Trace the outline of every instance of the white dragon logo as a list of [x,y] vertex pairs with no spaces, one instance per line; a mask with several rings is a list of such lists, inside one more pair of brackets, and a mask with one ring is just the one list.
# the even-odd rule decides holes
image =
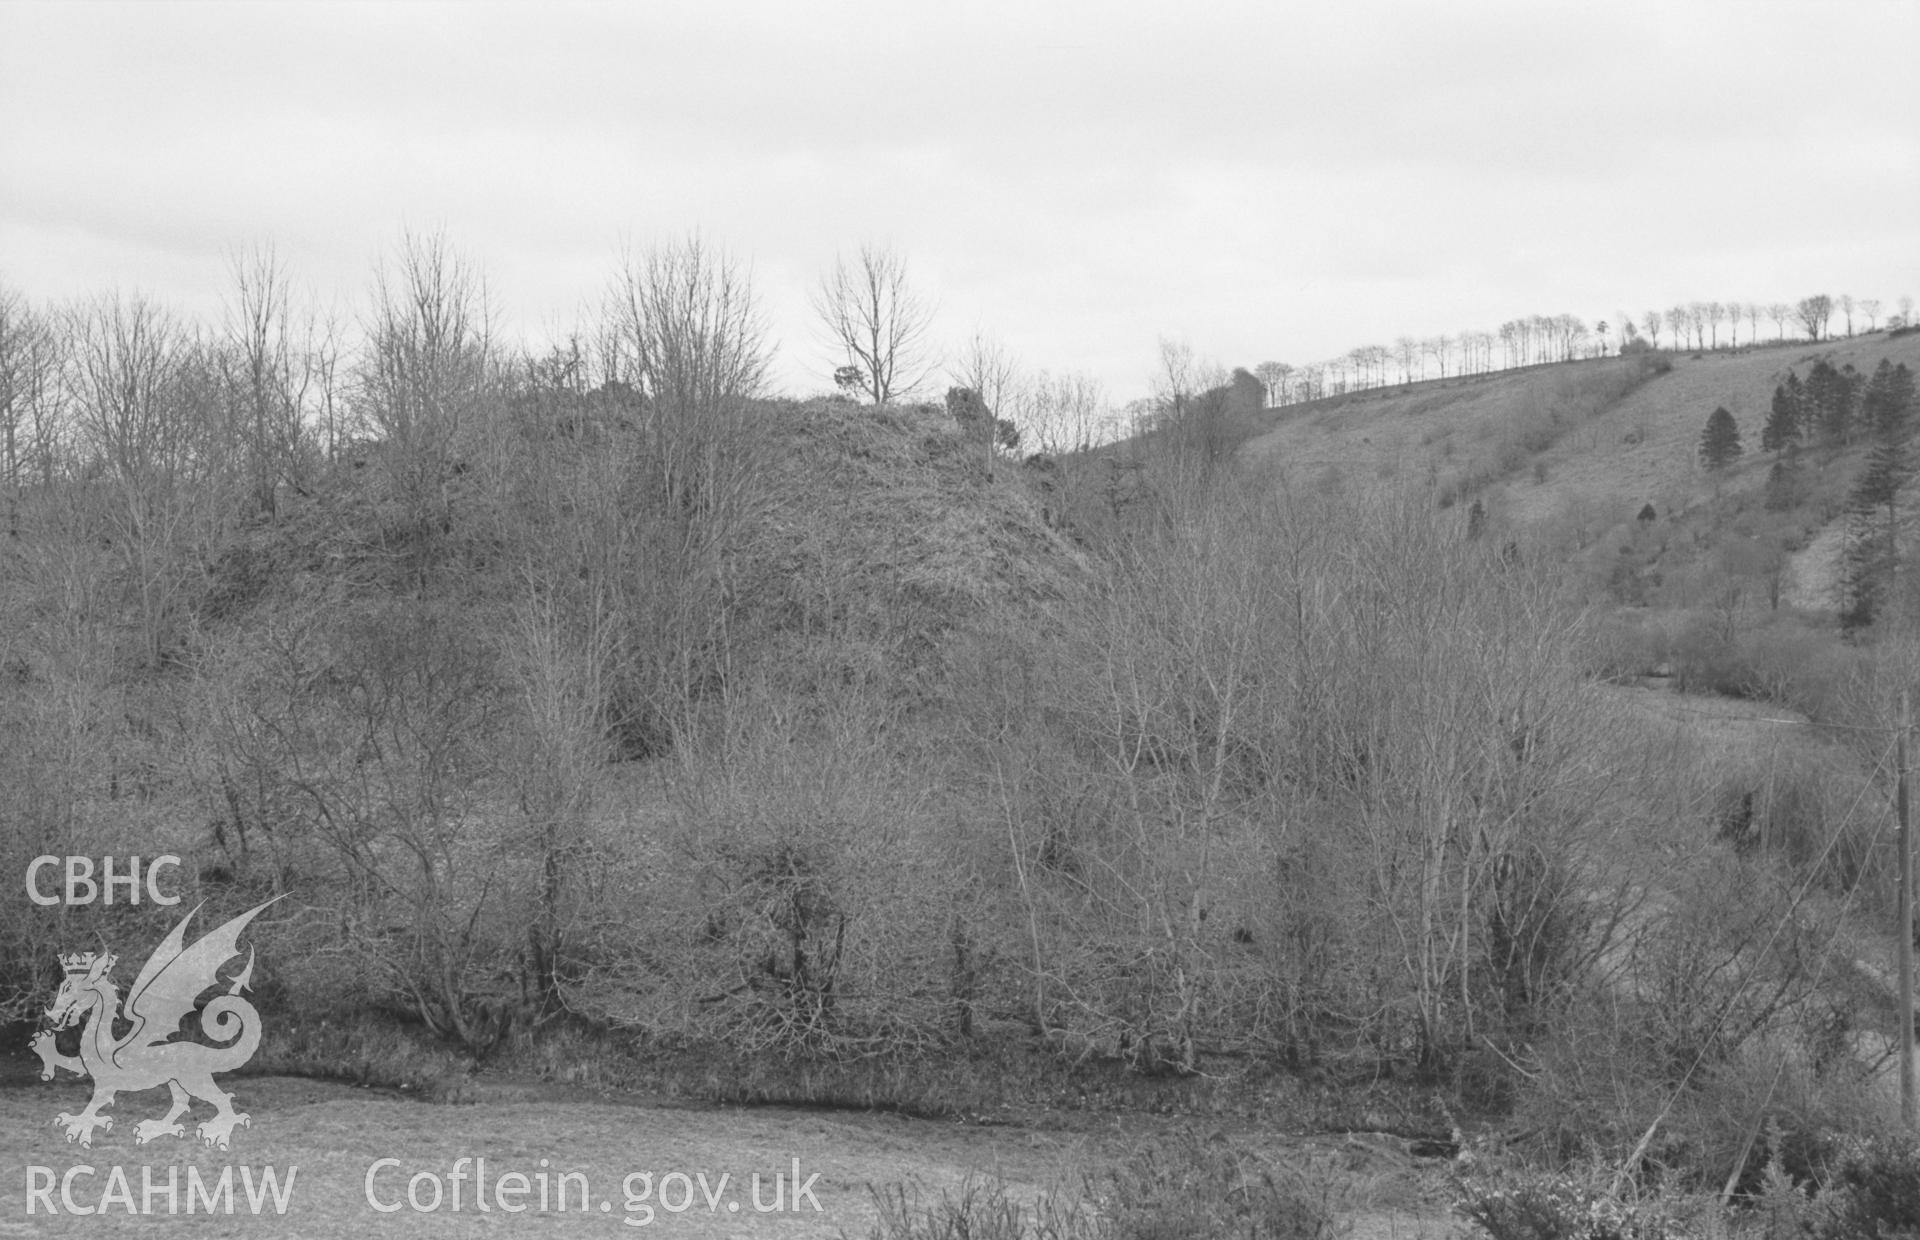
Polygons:
[[[232,1096],[215,1085],[213,1072],[237,1069],[256,1052],[261,1032],[259,1012],[239,992],[249,984],[253,966],[251,949],[246,966],[225,993],[210,1000],[200,1012],[201,1027],[224,1046],[173,1040],[201,993],[215,985],[219,968],[238,954],[237,939],[246,925],[273,901],[239,915],[183,948],[186,929],[198,907],[185,916],[150,956],[133,983],[122,1012],[117,988],[109,975],[118,957],[90,952],[60,957],[66,976],[47,1015],[53,1028],[39,1032],[30,1044],[43,1063],[42,1080],[53,1080],[56,1067],[94,1079],[93,1099],[79,1115],[61,1112],[53,1122],[65,1127],[67,1139],[91,1148],[95,1127],[111,1131],[113,1118],[99,1113],[122,1091],[141,1091],[167,1085],[173,1104],[164,1118],[142,1120],[134,1127],[137,1145],[165,1136],[185,1136],[179,1118],[189,1111],[191,1097],[212,1103],[217,1114],[197,1127],[198,1137],[224,1151],[235,1126],[250,1126],[250,1116],[232,1109]],[[77,1058],[57,1052],[54,1031],[89,1019]],[[125,1036],[114,1036],[116,1019],[132,1023]]]

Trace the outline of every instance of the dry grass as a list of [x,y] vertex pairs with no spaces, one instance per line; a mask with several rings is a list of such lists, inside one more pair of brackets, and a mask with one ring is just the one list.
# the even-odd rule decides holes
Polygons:
[[1058,597],[1085,563],[1068,541],[1049,528],[1016,459],[998,458],[989,477],[979,458],[978,446],[966,441],[945,412],[912,407],[870,408],[818,402],[801,407],[779,425],[782,444],[774,469],[774,488],[786,498],[786,520],[778,523],[774,539],[791,564],[838,569],[837,581],[858,591],[909,592],[929,601],[966,604]]
[[[1792,368],[1804,375],[1812,359],[1828,355],[1837,367],[1850,362],[1865,375],[1884,357],[1920,366],[1920,339],[1887,340],[1883,334],[1811,347],[1776,348],[1736,354],[1675,355],[1673,371],[1637,391],[1593,422],[1590,435],[1572,437],[1547,453],[1555,483],[1544,493],[1532,493],[1524,486],[1507,486],[1508,510],[1523,520],[1545,518],[1557,508],[1592,500],[1618,505],[1624,521],[1644,502],[1654,501],[1663,516],[1711,501],[1716,495],[1761,489],[1770,459],[1760,451],[1760,435],[1774,389]],[[1738,422],[1746,452],[1722,478],[1712,478],[1699,467],[1696,448],[1707,416],[1717,405],[1726,407]],[[1632,433],[1640,442],[1626,442]]]
[[1281,421],[1275,428],[1249,441],[1242,451],[1246,459],[1278,464],[1292,481],[1317,482],[1329,476],[1422,478],[1431,470],[1448,478],[1491,452],[1571,374],[1583,374],[1612,363],[1577,363],[1570,367],[1533,369],[1513,375],[1459,381],[1459,387],[1425,386],[1406,393],[1393,389],[1349,397],[1336,404]]
[[[1118,1117],[1100,1133],[957,1125],[880,1114],[822,1113],[777,1108],[718,1110],[623,1104],[582,1092],[539,1088],[465,1106],[431,1106],[398,1094],[281,1077],[248,1077],[231,1081],[238,1105],[254,1117],[224,1154],[184,1140],[134,1146],[131,1121],[164,1104],[158,1092],[126,1096],[115,1108],[123,1121],[87,1152],[64,1143],[48,1121],[54,1112],[79,1106],[86,1095],[80,1082],[18,1084],[0,1092],[0,1156],[16,1171],[0,1184],[0,1233],[67,1235],[169,1234],[312,1237],[610,1233],[628,1215],[621,1182],[635,1171],[730,1177],[726,1196],[743,1204],[738,1212],[710,1214],[696,1186],[694,1208],[676,1216],[657,1212],[655,1224],[677,1236],[863,1236],[880,1221],[871,1187],[907,1186],[920,1201],[964,1193],[967,1184],[991,1183],[1014,1201],[1031,1203],[1050,1190],[1080,1182],[1103,1166],[1127,1167],[1129,1154],[1176,1131],[1152,1119]],[[1343,1221],[1356,1238],[1462,1235],[1446,1217],[1443,1166],[1392,1156],[1383,1161],[1349,1139],[1294,1139],[1246,1131],[1233,1141],[1279,1165],[1313,1166],[1342,1204]],[[400,1158],[401,1166],[380,1171],[376,1191],[387,1202],[405,1194],[407,1177],[419,1170],[444,1178],[459,1157],[486,1158],[489,1179],[505,1173],[578,1172],[588,1177],[590,1211],[528,1212],[517,1216],[474,1210],[469,1184],[460,1211],[378,1213],[366,1203],[365,1178],[375,1159]],[[154,1217],[130,1217],[121,1207],[90,1217],[26,1215],[25,1167],[50,1167],[57,1177],[84,1163],[95,1175],[74,1181],[81,1204],[97,1203],[113,1166],[122,1167],[138,1200],[143,1166],[164,1182],[167,1167],[197,1167],[205,1180],[235,1167],[235,1216],[197,1214]],[[757,1216],[748,1205],[751,1175],[789,1174],[797,1158],[804,1177],[816,1173],[820,1211]],[[298,1168],[286,1216],[249,1217],[237,1168]]]
[[[254,1117],[225,1153],[179,1139],[135,1147],[131,1122],[165,1104],[160,1093],[127,1096],[114,1108],[123,1119],[89,1151],[66,1145],[48,1122],[54,1112],[83,1104],[85,1087],[73,1082],[0,1091],[0,1155],[13,1170],[0,1187],[0,1230],[40,1234],[288,1235],[321,1239],[371,1234],[413,1237],[618,1231],[627,1211],[621,1181],[635,1171],[731,1176],[727,1196],[743,1204],[739,1212],[710,1214],[695,1188],[695,1208],[655,1220],[675,1236],[830,1236],[864,1233],[875,1217],[867,1184],[915,1180],[938,1186],[957,1186],[970,1171],[1000,1169],[1017,1182],[1044,1180],[1078,1158],[1077,1141],[875,1117],[845,1117],[770,1110],[715,1112],[622,1105],[581,1097],[447,1107],[421,1104],[401,1096],[285,1078],[246,1078],[233,1083],[238,1105]],[[164,1181],[167,1166],[195,1166],[209,1179],[229,1165],[249,1167],[299,1168],[286,1217],[248,1218],[243,1200],[234,1217],[130,1218],[118,1205],[102,1217],[26,1217],[24,1167],[45,1165],[59,1175],[81,1163],[96,1167],[97,1178],[75,1182],[81,1202],[97,1201],[113,1165],[123,1167],[139,1195],[143,1165]],[[585,1173],[592,1212],[477,1213],[468,1186],[463,1211],[377,1213],[368,1205],[364,1186],[369,1167],[379,1158],[399,1158],[402,1166],[381,1171],[377,1191],[386,1200],[405,1194],[408,1175],[427,1170],[444,1178],[457,1158],[485,1156],[490,1179],[511,1170],[534,1176],[545,1158],[551,1173]],[[819,1173],[814,1192],[822,1210],[761,1217],[749,1206],[750,1176],[786,1176],[797,1158],[804,1176]]]
[[[1841,341],[1691,357],[1675,353],[1672,372],[1654,379],[1596,415],[1567,428],[1545,450],[1521,454],[1487,488],[1487,506],[1520,523],[1539,523],[1564,514],[1598,509],[1606,523],[1631,520],[1642,504],[1653,502],[1664,520],[1715,498],[1763,487],[1768,463],[1758,447],[1773,388],[1791,367],[1803,373],[1817,356],[1869,373],[1882,357],[1920,368],[1920,335],[1890,340],[1883,333]],[[1502,446],[1571,379],[1616,363],[1591,361],[1498,375],[1449,387],[1390,390],[1284,420],[1243,449],[1249,457],[1278,463],[1294,481],[1311,482],[1331,474],[1354,479],[1388,475],[1415,482],[1430,473],[1443,483],[1473,465],[1500,464]],[[1738,465],[1716,480],[1697,465],[1698,437],[1707,416],[1717,404],[1725,406],[1738,421],[1747,452]],[[1536,482],[1536,466],[1545,464],[1547,482]]]

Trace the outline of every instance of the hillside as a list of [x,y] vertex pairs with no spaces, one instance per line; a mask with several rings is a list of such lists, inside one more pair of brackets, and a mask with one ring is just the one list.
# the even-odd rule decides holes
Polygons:
[[[1883,358],[1920,370],[1920,335],[1873,335],[1809,345],[1803,342],[1720,353],[1584,361],[1346,396],[1278,412],[1274,425],[1252,436],[1241,450],[1247,459],[1276,467],[1295,485],[1395,480],[1434,485],[1442,508],[1479,500],[1491,521],[1580,562],[1600,583],[1632,576],[1642,583],[1615,601],[1650,601],[1643,583],[1655,576],[1672,583],[1734,542],[1764,544],[1763,556],[1777,549],[1792,561],[1781,589],[1782,600],[1806,610],[1833,610],[1840,546],[1837,514],[1861,455],[1857,451],[1815,458],[1813,484],[1794,511],[1758,518],[1771,457],[1760,450],[1761,431],[1775,386],[1821,359],[1868,374]],[[1698,443],[1707,416],[1717,405],[1731,411],[1746,451],[1733,467],[1712,475],[1699,462]],[[1664,533],[1650,549],[1638,517],[1649,504]],[[1669,601],[1685,607],[1694,594],[1684,591]]]
[[1489,507],[1528,524],[1597,506],[1631,519],[1642,504],[1652,501],[1660,511],[1683,511],[1716,495],[1699,467],[1696,447],[1707,415],[1718,404],[1734,414],[1749,452],[1739,467],[1720,482],[1720,494],[1758,486],[1764,479],[1758,436],[1774,388],[1792,367],[1802,374],[1819,357],[1869,373],[1882,357],[1920,367],[1920,333],[1891,339],[1883,333],[1810,345],[1804,342],[1700,355],[1662,354],[1672,370],[1632,385],[1637,359],[1598,359],[1365,392],[1281,410],[1275,425],[1250,439],[1242,450],[1249,459],[1274,462],[1295,480],[1436,476],[1442,483],[1478,480]]
[[[28,497],[25,538],[6,547],[2,654],[9,670],[0,776],[19,811],[0,844],[13,871],[43,851],[183,856],[184,898],[236,909],[251,898],[296,890],[309,912],[262,929],[280,944],[270,986],[292,1015],[359,1003],[403,1014],[482,1054],[500,1038],[529,923],[566,917],[555,938],[613,933],[572,923],[593,869],[659,858],[630,846],[637,824],[688,821],[659,785],[664,771],[761,724],[788,747],[836,744],[813,731],[823,716],[886,732],[887,751],[912,762],[911,720],[946,701],[953,657],[980,630],[1033,626],[1089,581],[1090,563],[1047,518],[1041,484],[1011,461],[988,468],[943,412],[915,406],[876,411],[840,402],[755,404],[693,452],[644,433],[625,412],[579,414],[564,401],[508,409],[429,485],[387,444],[367,443],[317,468],[271,519],[234,522],[199,545],[126,535],[105,484],[80,481]],[[15,919],[0,1013],[15,1018],[42,1000],[40,961],[77,936],[151,933],[167,910],[93,906]],[[409,957],[455,970],[423,990]],[[199,503],[207,494],[173,492],[155,502]]]
[[1574,418],[1606,403],[1640,376],[1644,363],[1631,359],[1600,359],[1384,388],[1328,398],[1278,410],[1275,425],[1247,441],[1241,452],[1250,460],[1275,465],[1292,481],[1324,485],[1347,480],[1435,480],[1446,492],[1490,482],[1517,470],[1571,428]]
[[[1884,995],[1832,1012],[1821,971],[1841,950],[1864,977],[1880,957],[1846,937],[1885,903],[1879,817],[1859,813],[1874,766],[1859,746],[1749,710],[1703,734],[1692,711],[1649,710],[1620,669],[1655,657],[1597,621],[1582,594],[1619,584],[1581,561],[1559,511],[1521,508],[1540,461],[1614,452],[1600,428],[1623,407],[1683,389],[1655,360],[1613,359],[1225,421],[1104,456],[1018,463],[932,407],[659,398],[533,382],[463,388],[438,436],[395,431],[307,462],[265,507],[244,471],[210,454],[165,470],[75,471],[23,494],[21,538],[7,544],[0,776],[17,812],[0,869],[43,855],[181,855],[180,896],[218,917],[283,897],[247,931],[265,1032],[254,1069],[382,1082],[458,1099],[485,1073],[702,1100],[846,1105],[1037,1124],[1057,1113],[1160,1110],[1300,1136],[1361,1132],[1384,1140],[1403,1183],[1414,1151],[1454,1153],[1468,1130],[1506,1127],[1539,1157],[1625,1160],[1650,1123],[1665,1125],[1658,1155],[1688,1187],[1756,1181],[1765,1159],[1725,1135],[1776,1118],[1815,1143],[1797,1164],[1830,1175],[1849,1117],[1780,1118],[1759,1076],[1836,1107],[1877,1086],[1801,1045],[1887,1036]],[[175,913],[121,902],[3,919],[9,1015],[45,1010],[48,961],[78,943],[152,943]],[[1208,1141],[1176,1153],[1150,1209],[1177,1209],[1176,1181],[1239,1159]],[[1638,549],[1659,573],[1693,546],[1666,517]],[[1686,647],[1678,681],[1696,687],[1741,633]],[[1276,1217],[1310,1208],[1303,1188],[1272,1180]],[[1235,469],[1230,434],[1272,418]],[[1469,536],[1476,500],[1501,536]]]

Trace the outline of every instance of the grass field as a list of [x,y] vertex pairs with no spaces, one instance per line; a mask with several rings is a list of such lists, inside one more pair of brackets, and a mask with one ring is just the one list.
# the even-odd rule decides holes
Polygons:
[[[450,1108],[313,1081],[274,1077],[237,1081],[238,1105],[254,1117],[225,1153],[179,1139],[135,1146],[130,1121],[163,1102],[160,1094],[124,1097],[115,1107],[123,1119],[88,1152],[64,1143],[49,1121],[55,1112],[85,1104],[82,1084],[15,1085],[0,1093],[7,1177],[0,1195],[0,1233],[89,1235],[178,1230],[198,1235],[445,1236],[572,1232],[615,1234],[653,1218],[653,1227],[675,1236],[861,1235],[875,1216],[866,1184],[916,1180],[932,1186],[956,1187],[968,1170],[1003,1169],[1010,1178],[1037,1180],[1071,1159],[1074,1143],[1037,1136],[1011,1140],[1003,1133],[875,1115],[846,1117],[765,1110],[715,1111],[624,1105],[584,1097],[494,1101]],[[233,1166],[235,1215],[138,1219],[116,1202],[90,1218],[63,1212],[47,1219],[40,1201],[29,1218],[25,1168],[47,1166],[57,1178],[83,1163],[97,1172],[76,1180],[76,1200],[98,1206],[114,1165],[125,1170],[138,1209],[144,1167],[163,1183],[169,1168],[197,1168],[210,1183]],[[456,1213],[448,1195],[436,1212],[379,1212],[368,1202],[368,1171],[383,1157],[400,1164],[376,1169],[372,1193],[386,1205],[405,1201],[410,1176],[428,1171],[444,1179],[462,1157],[484,1160],[489,1181],[517,1172],[529,1177],[528,1209],[519,1215],[476,1209],[470,1181]],[[284,1215],[250,1216],[240,1167],[294,1176]],[[565,1210],[539,1211],[538,1175],[583,1174],[589,1208],[582,1213],[577,1180],[570,1180]],[[677,1171],[693,1180],[692,1206],[679,1214],[681,1185],[665,1181]],[[772,1205],[777,1175],[784,1210],[755,1212],[753,1176],[760,1175],[760,1204]],[[646,1199],[634,1173],[651,1173],[666,1196]],[[798,1197],[791,1176],[798,1165],[802,1183],[817,1173],[810,1197]],[[697,1180],[703,1174],[720,1205],[711,1210]]]
[[[283,1076],[233,1080],[237,1106],[254,1117],[225,1153],[183,1140],[135,1146],[131,1122],[164,1102],[159,1092],[123,1097],[114,1108],[123,1120],[89,1151],[67,1144],[50,1123],[53,1113],[85,1105],[85,1085],[68,1079],[52,1084],[24,1080],[25,1066],[15,1061],[0,1092],[0,1234],[344,1237],[658,1233],[676,1236],[865,1237],[879,1218],[870,1186],[904,1185],[922,1203],[960,1195],[969,1183],[997,1182],[1015,1202],[1079,1185],[1083,1173],[1165,1125],[1142,1117],[1092,1116],[1056,1127],[981,1126],[876,1113],[690,1107],[622,1102],[543,1087],[495,1088],[486,1100],[459,1106],[429,1105],[395,1094]],[[1283,1140],[1261,1133],[1247,1138],[1277,1156],[1314,1161],[1348,1205],[1343,1216],[1356,1238],[1454,1235],[1443,1213],[1443,1165],[1417,1164],[1385,1142],[1346,1137]],[[488,1182],[518,1172],[529,1180],[524,1213],[478,1210],[469,1165],[458,1212],[452,1208],[449,1175],[460,1158],[484,1159]],[[148,1215],[132,1213],[110,1190],[115,1166],[125,1174],[136,1212],[143,1202],[143,1172],[163,1186],[171,1168],[180,1186],[180,1213],[169,1216],[164,1191]],[[188,1167],[211,1187],[231,1167],[234,1212],[208,1215],[201,1197],[186,1214]],[[244,1169],[256,1177],[268,1166],[285,1186],[283,1214],[265,1194],[258,1216],[249,1206]],[[419,1172],[437,1178],[442,1208],[424,1213],[405,1205],[409,1179]],[[39,1197],[28,1215],[29,1168],[37,1168],[59,1213],[49,1218]],[[73,1177],[74,1202],[99,1212],[79,1217],[65,1209],[59,1182],[80,1165],[95,1169]],[[752,1205],[757,1174],[761,1205],[771,1205],[778,1176],[786,1209],[758,1213]],[[583,1176],[588,1210],[580,1210],[581,1180],[569,1179],[565,1210],[557,1208],[562,1174]],[[541,1173],[556,1192],[545,1212],[538,1208]],[[367,1202],[369,1170],[376,1199],[402,1209],[382,1213]],[[803,1184],[818,1176],[795,1210],[794,1166]],[[630,1177],[651,1173],[652,1193]],[[418,1191],[426,1204],[435,1190],[423,1180]]]

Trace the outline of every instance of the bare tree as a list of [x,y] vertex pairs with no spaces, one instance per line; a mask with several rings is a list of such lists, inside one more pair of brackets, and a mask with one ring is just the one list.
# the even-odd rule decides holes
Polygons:
[[1092,446],[1100,435],[1105,418],[1106,400],[1103,389],[1098,380],[1085,373],[1071,372],[1061,376],[1050,385],[1053,403],[1063,430],[1062,443],[1067,450],[1083,452]]
[[186,344],[185,330],[159,307],[140,297],[104,296],[77,310],[74,326],[78,343],[76,382],[80,394],[78,424],[88,446],[109,474],[126,479],[141,479],[160,473],[174,473],[186,445],[170,423],[175,410],[170,403],[169,381]]
[[1689,326],[1693,334],[1694,346],[1697,352],[1705,350],[1709,345],[1708,331],[1710,323],[1708,303],[1696,301],[1688,304],[1686,308]]
[[1459,333],[1461,356],[1460,373],[1467,374],[1483,372],[1491,367],[1491,357],[1494,338],[1492,333],[1477,329],[1469,329]]
[[1383,386],[1387,381],[1388,366],[1391,359],[1391,351],[1385,345],[1369,345],[1360,350],[1362,364],[1370,377],[1369,386]]
[[1758,322],[1764,313],[1764,309],[1758,302],[1747,302],[1744,307],[1744,312],[1748,321],[1750,346],[1758,341]]
[[[978,440],[986,473],[990,476],[996,447],[1016,448],[1020,441],[1020,426],[1032,426],[1043,400],[1014,357],[997,341],[977,329],[948,371],[952,383],[947,394],[947,407],[960,423],[964,436]],[[956,406],[957,392],[971,393],[971,397]]]
[[349,419],[343,406],[340,368],[342,335],[337,307],[323,317],[316,314],[313,320],[313,330],[309,338],[311,371],[313,378],[317,420],[325,438],[325,453],[328,460],[336,458],[347,436]]
[[1674,348],[1683,350],[1687,341],[1687,331],[1690,321],[1686,307],[1676,306],[1669,309],[1665,314],[1666,324],[1674,339]]
[[1874,298],[1865,298],[1858,301],[1857,306],[1867,321],[1867,330],[1871,332],[1876,330],[1882,307],[1881,299]]
[[1844,293],[1833,299],[1833,304],[1843,312],[1846,335],[1850,337],[1854,334],[1853,325],[1853,315],[1856,303],[1853,295]]
[[589,536],[569,543],[564,553],[579,560],[581,580],[598,583],[604,598],[583,612],[611,616],[607,719],[621,751],[633,757],[665,752],[684,723],[692,686],[723,678],[730,652],[728,602],[734,595],[741,531],[758,518],[766,502],[767,424],[752,401],[764,382],[767,348],[760,312],[746,274],[729,256],[691,237],[627,259],[609,294],[600,337],[616,356],[613,371],[641,395],[635,430],[589,462],[575,462],[578,494],[566,507],[581,514],[558,523],[585,526]]
[[51,484],[56,452],[54,442],[64,388],[60,376],[64,361],[63,339],[46,316],[36,313],[17,291],[0,285],[0,437],[0,461],[7,493],[7,531],[12,538],[20,535],[20,493],[36,472],[45,486]]
[[1553,317],[1554,330],[1559,344],[1561,360],[1572,360],[1577,357],[1589,334],[1589,329],[1582,319],[1572,314],[1564,314]]
[[990,412],[996,418],[1012,417],[1025,411],[1016,408],[1024,400],[1026,383],[1019,363],[1000,342],[977,329],[948,369],[951,383],[977,392]]
[[29,362],[24,373],[26,383],[16,397],[24,397],[24,428],[28,437],[28,461],[37,473],[42,486],[50,488],[63,463],[71,437],[71,388],[66,378],[72,352],[71,335],[60,328],[61,316],[51,313],[40,316],[39,328],[29,340]]
[[611,679],[610,666],[616,647],[616,626],[603,599],[577,589],[578,573],[567,579],[569,565],[554,562],[530,567],[508,640],[509,664],[521,691],[525,735],[510,766],[539,870],[535,907],[528,930],[528,966],[538,1015],[548,1015],[559,1001],[563,967],[573,929],[568,907],[588,868],[587,826],[596,770],[609,756],[601,712]]
[[[1161,367],[1154,380],[1154,446],[1164,453],[1160,460],[1172,473],[1166,478],[1167,494],[1195,494],[1186,487],[1205,480],[1231,457],[1234,443],[1228,373],[1217,362],[1198,362],[1187,342],[1162,337],[1160,343]],[[1384,367],[1387,359],[1383,348],[1379,364]]]
[[222,478],[219,444],[208,441],[207,407],[218,399],[214,367],[201,347],[174,318],[147,300],[114,296],[100,297],[74,313],[76,408],[79,432],[101,473],[98,502],[89,508],[102,522],[101,537],[117,559],[135,598],[146,665],[158,668],[172,649],[182,617],[182,594],[198,562],[198,550],[210,543],[226,504],[217,484]]
[[1163,337],[1159,340],[1160,368],[1154,379],[1155,396],[1162,421],[1177,422],[1183,415],[1195,392],[1196,365],[1191,345],[1184,341]]
[[1824,294],[1802,298],[1794,308],[1794,313],[1800,325],[1808,334],[1810,341],[1818,342],[1825,333],[1833,306],[1832,298]]
[[1786,303],[1776,302],[1766,306],[1766,313],[1776,326],[1776,338],[1784,341],[1786,324],[1793,313],[1793,308]]
[[423,235],[404,232],[396,256],[397,270],[383,265],[376,270],[376,301],[357,378],[357,403],[362,414],[385,437],[385,464],[420,536],[450,524],[450,502],[446,486],[463,446],[474,441],[484,428],[473,424],[489,385],[490,342],[481,279],[439,232]]
[[865,243],[852,261],[841,255],[813,292],[812,307],[828,334],[832,346],[854,373],[859,387],[875,406],[909,396],[924,383],[932,367],[928,340],[935,309],[910,284],[904,259],[890,248]]
[[1647,311],[1642,320],[1642,327],[1651,342],[1653,347],[1658,349],[1663,321],[1662,315],[1656,311]]
[[1914,298],[1910,295],[1902,295],[1898,301],[1903,326],[1914,326],[1913,316]]
[[305,402],[314,378],[311,342],[297,339],[294,329],[288,274],[271,245],[263,245],[228,256],[234,296],[229,307],[226,330],[225,377],[243,422],[239,428],[255,509],[270,520],[275,514],[278,483],[297,466]]
[[701,417],[742,404],[762,391],[770,355],[765,324],[749,275],[729,254],[710,248],[697,234],[653,248],[641,258],[628,254],[612,293],[609,320],[618,363],[615,369],[654,405],[676,417],[696,410]]
[[21,484],[18,429],[23,413],[24,401],[20,394],[25,363],[26,343],[34,327],[31,314],[23,298],[13,289],[0,285],[0,431],[4,431],[4,465],[9,507],[8,529],[11,536],[18,537],[18,490]]
[[1273,361],[1258,363],[1253,372],[1266,387],[1269,407],[1275,407],[1287,403],[1287,382],[1293,371],[1293,367],[1285,363]]
[[1098,381],[1077,371],[1054,376],[1042,370],[1025,385],[1028,395],[1020,411],[1022,440],[1047,457],[1087,450],[1096,441],[1101,429],[1099,424],[1104,400]]
[[642,395],[646,458],[671,512],[703,511],[716,519],[707,524],[720,527],[719,513],[735,514],[744,498],[738,493],[753,471],[749,459],[757,437],[752,433],[749,403],[763,388],[769,356],[765,324],[748,275],[731,256],[710,247],[696,235],[657,246],[639,258],[629,254],[609,296],[606,337],[616,356],[615,372]]

